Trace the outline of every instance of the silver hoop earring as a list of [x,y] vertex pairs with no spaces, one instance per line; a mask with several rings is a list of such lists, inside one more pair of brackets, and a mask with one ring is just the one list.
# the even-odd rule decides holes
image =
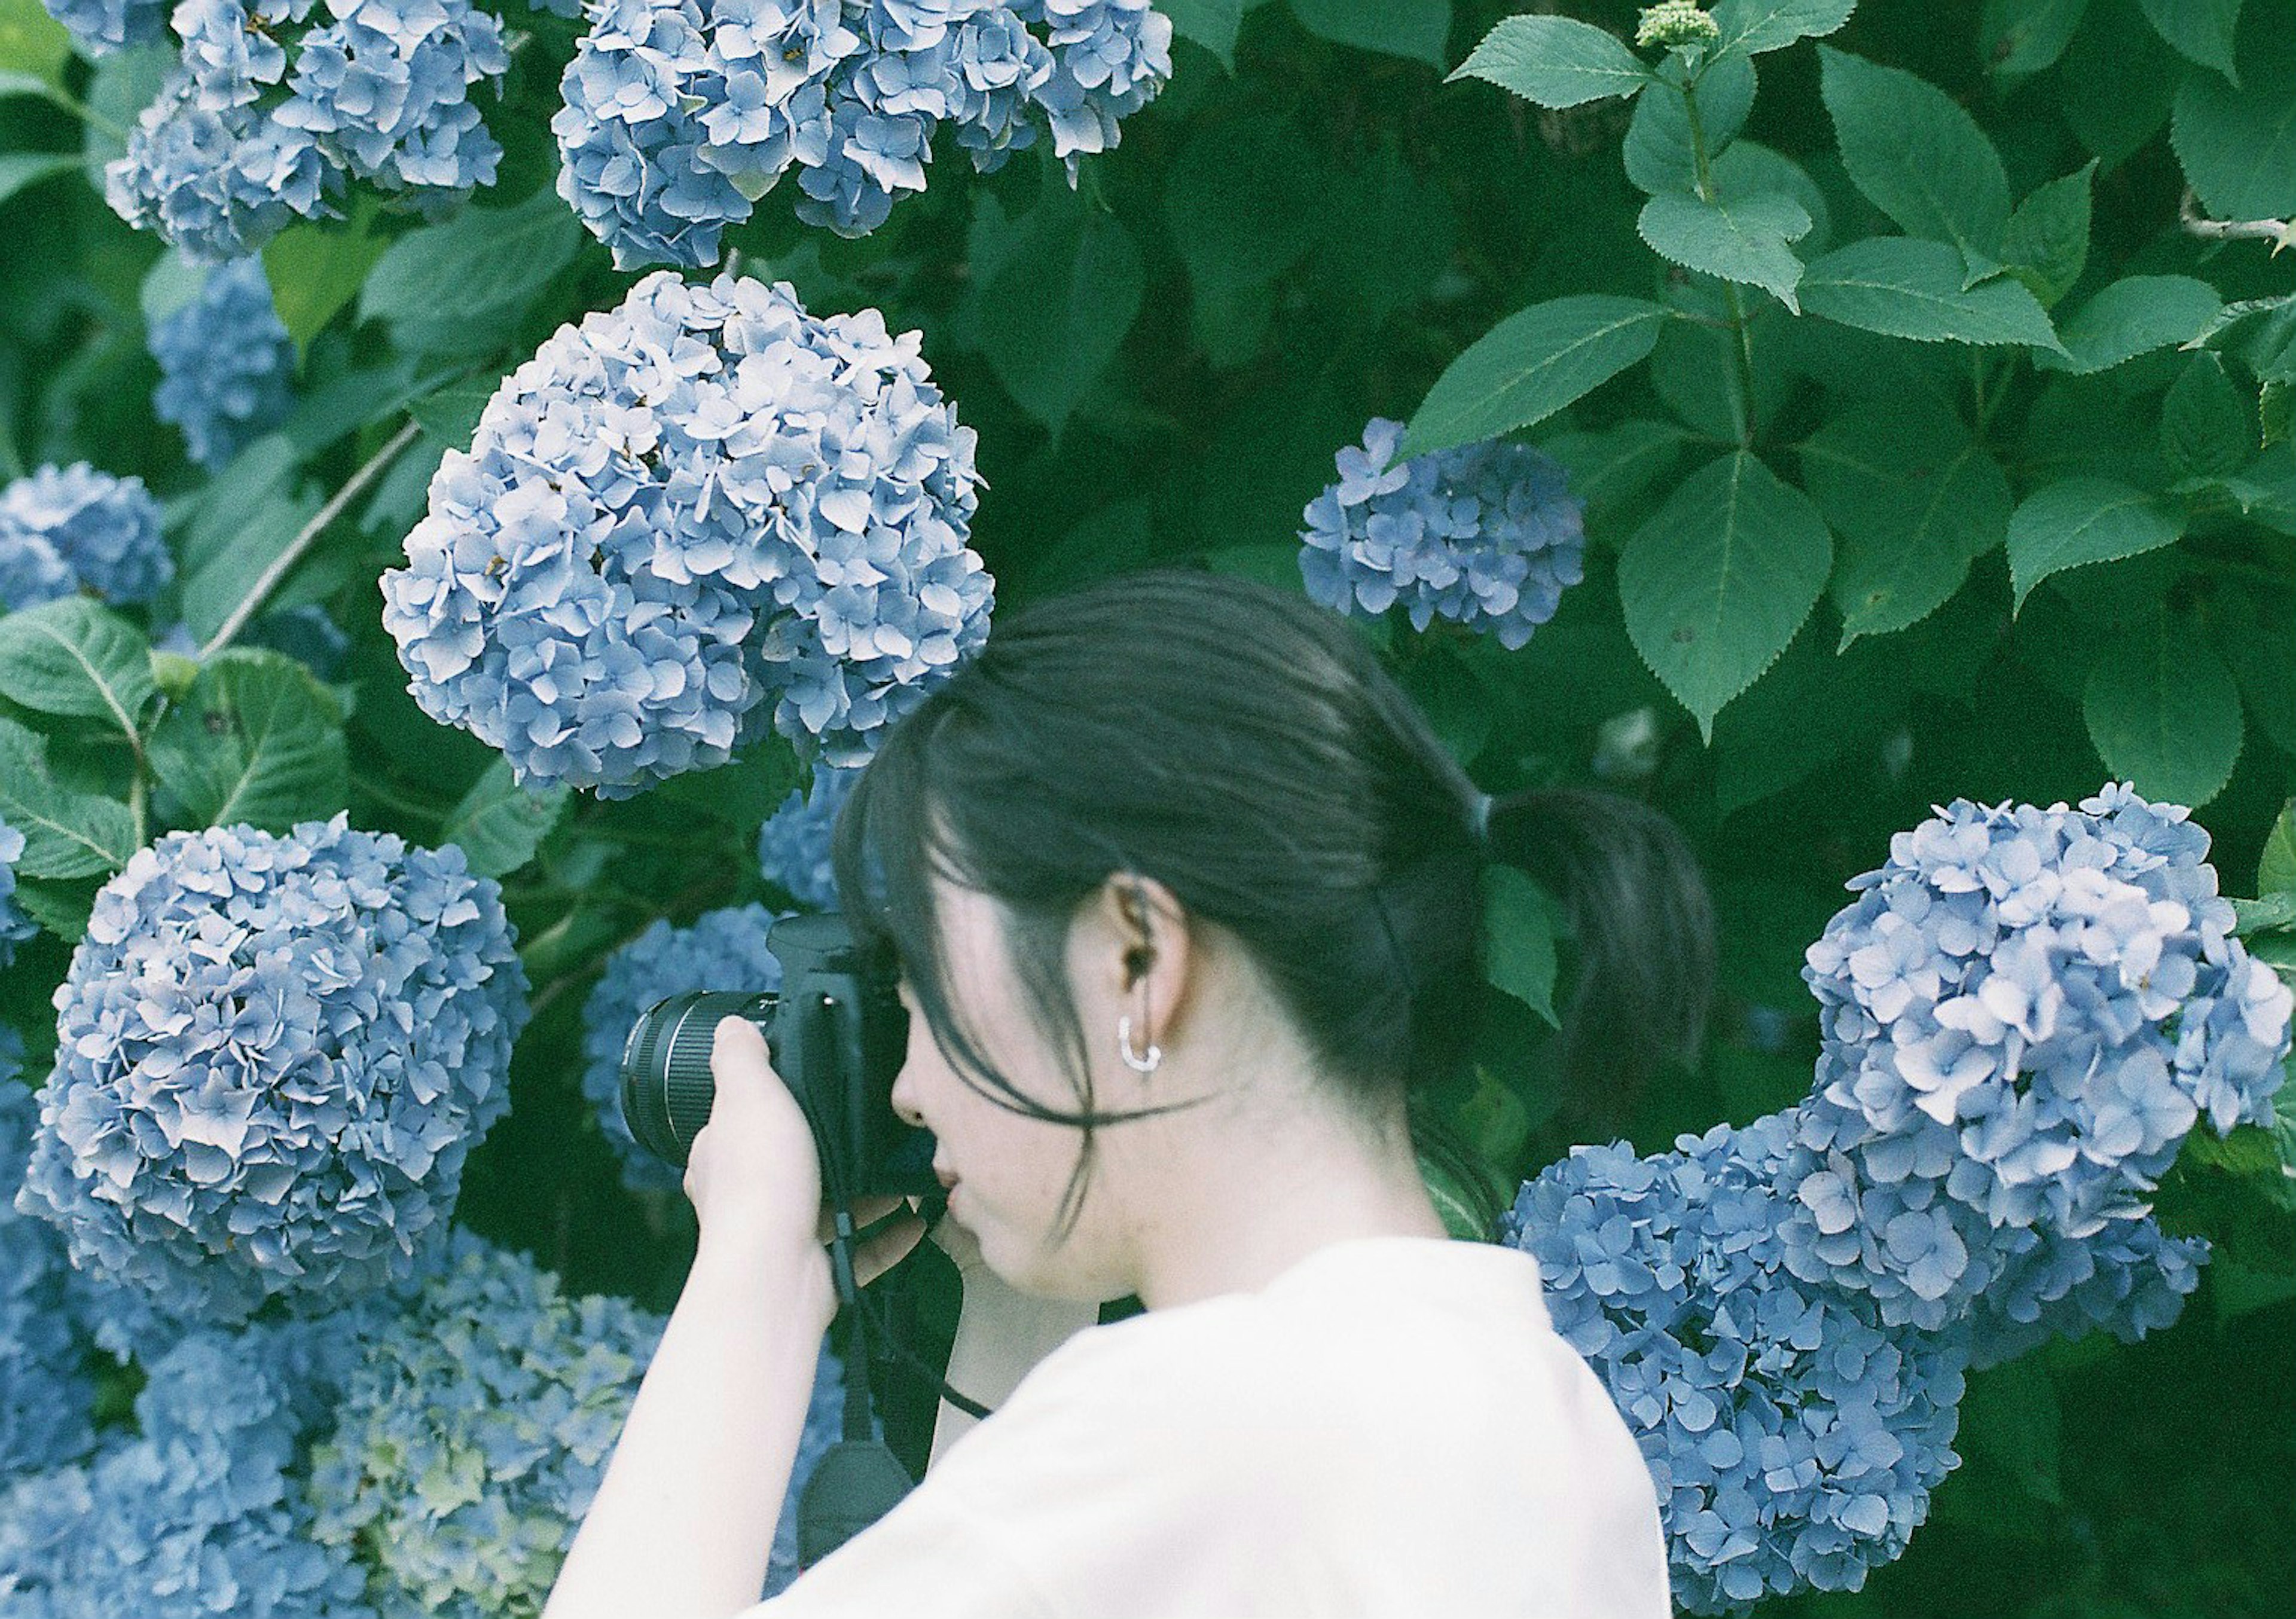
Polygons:
[[1152,1042],[1144,1059],[1134,1052],[1131,1041],[1131,1019],[1128,1014],[1119,1019],[1119,1035],[1123,1061],[1136,1072],[1145,1073],[1152,1072],[1160,1062],[1160,1048]]

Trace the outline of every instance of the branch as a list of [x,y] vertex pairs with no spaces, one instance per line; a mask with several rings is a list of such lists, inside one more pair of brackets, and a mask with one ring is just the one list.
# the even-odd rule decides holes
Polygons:
[[2221,240],[2256,239],[2271,241],[2273,257],[2296,239],[2296,219],[2280,220],[2222,221],[2210,218],[2197,212],[2195,196],[2189,185],[2184,192],[2179,209],[2181,225],[2189,234]]

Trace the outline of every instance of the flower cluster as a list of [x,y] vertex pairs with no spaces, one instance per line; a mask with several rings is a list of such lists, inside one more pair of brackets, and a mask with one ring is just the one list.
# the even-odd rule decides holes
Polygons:
[[669,995],[690,991],[779,991],[782,975],[781,960],[767,946],[767,931],[779,916],[758,904],[706,912],[689,927],[675,928],[661,919],[611,953],[583,1007],[583,1090],[604,1133],[620,1158],[623,1182],[633,1190],[676,1191],[683,1183],[683,1170],[639,1148],[622,1113],[619,1092],[620,1060],[628,1034],[641,1012]]
[[42,0],[46,11],[69,32],[84,53],[94,59],[126,47],[155,42],[163,37],[167,0]]
[[503,749],[521,784],[562,781],[625,798],[667,777],[721,764],[769,722],[787,736],[814,738],[831,765],[864,762],[882,732],[986,641],[993,584],[967,543],[977,482],[973,429],[959,426],[918,354],[916,333],[889,337],[879,312],[813,317],[789,290],[724,274],[702,287],[660,271],[640,281],[619,306],[559,330],[487,404],[469,454],[449,450],[430,485],[429,511],[406,539],[406,567],[383,575],[384,617],[423,711]]
[[136,1284],[162,1312],[219,1321],[241,1320],[274,1295],[307,1310],[409,1274],[418,1249],[453,1206],[466,1153],[506,1108],[510,1047],[527,1018],[526,983],[494,880],[471,876],[459,849],[414,849],[395,836],[351,830],[342,815],[279,836],[240,826],[170,834],[139,852],[102,890],[56,1000],[60,1048],[19,1206],[65,1229],[75,1264]]
[[90,1421],[94,1390],[81,1363],[67,1297],[70,1274],[62,1241],[50,1228],[13,1210],[12,1202],[29,1160],[37,1108],[33,1094],[17,1077],[22,1054],[14,1031],[0,1025],[0,1478],[66,1463],[86,1453],[94,1441]]
[[196,1330],[153,1361],[135,1406],[141,1432],[112,1439],[86,1463],[29,1476],[0,1491],[0,1594],[22,1619],[371,1619],[358,1574],[311,1539],[311,1512],[296,1476],[299,1439],[313,1411],[291,1357],[278,1353],[278,1328],[245,1331]]
[[2046,1237],[2082,1240],[2144,1215],[2149,1194],[2201,1117],[2222,1135],[2239,1123],[2267,1124],[2290,1043],[2291,991],[2231,935],[2234,916],[2204,857],[2210,838],[2180,805],[2152,805],[2116,782],[2073,809],[1956,802],[1893,840],[1889,863],[1847,885],[1861,897],[1835,916],[1807,953],[1803,976],[1821,1003],[1822,1051],[1815,1092],[1800,1111],[1786,1248],[1797,1275],[1870,1291],[1888,1321],[1941,1328]]
[[824,765],[816,769],[810,788],[802,792],[793,789],[761,828],[758,847],[762,875],[804,904],[821,910],[833,909],[837,902],[831,855],[835,821],[861,772]]
[[1660,1498],[1677,1599],[1695,1612],[1732,1613],[1775,1590],[1859,1589],[1868,1569],[1895,1558],[1926,1513],[1930,1493],[1950,1470],[1966,1352],[1956,1340],[1883,1324],[1869,1298],[1803,1284],[1783,1266],[1774,1167],[1792,1142],[1789,1117],[1774,1114],[1746,1127],[1679,1137],[1675,1151],[1639,1159],[1625,1143],[1578,1149],[1525,1184],[1498,1225],[1498,1239],[1537,1257],[1554,1326],[1601,1376],[1641,1444]]
[[876,229],[900,192],[923,190],[933,132],[947,120],[978,172],[990,172],[1046,131],[1074,184],[1079,156],[1117,145],[1119,119],[1144,106],[1170,77],[1171,22],[1142,0],[591,0],[591,29],[562,79],[563,106],[551,119],[562,159],[558,189],[623,268],[655,262],[694,267],[717,262],[722,229],[741,223],[793,163],[799,167],[797,217],[850,238]]
[[22,911],[16,899],[15,862],[21,857],[27,842],[24,833],[0,817],[0,970],[4,970],[12,960],[17,944],[35,936],[37,928]]
[[1374,417],[1366,425],[1363,447],[1343,446],[1334,460],[1341,478],[1305,507],[1299,562],[1307,595],[1325,607],[1379,616],[1401,601],[1414,629],[1423,630],[1436,615],[1492,634],[1509,650],[1520,649],[1554,614],[1562,590],[1583,578],[1583,501],[1567,494],[1563,469],[1548,456],[1527,445],[1494,439],[1411,458],[1382,471],[1402,439],[1403,423]]
[[138,477],[115,478],[79,462],[66,467],[44,465],[0,491],[0,610],[30,606],[86,590],[113,604],[146,603],[174,578],[174,564],[160,536],[161,509]]
[[209,470],[221,468],[248,441],[283,421],[290,405],[294,347],[277,314],[260,258],[232,260],[207,275],[195,297],[151,326],[148,342],[162,378],[152,397],[155,415],[181,428],[191,460]]
[[499,20],[464,0],[324,0],[328,20],[311,27],[316,0],[179,0],[169,19],[183,49],[180,61],[105,172],[107,201],[131,226],[155,231],[193,258],[213,261],[250,256],[293,219],[325,217],[353,178],[405,196],[419,212],[436,217],[493,179],[501,151],[469,96],[480,83],[498,88],[509,61]]
[[2098,1329],[2128,1344],[2175,1322],[2210,1256],[2210,1246],[2205,1237],[2170,1237],[2150,1217],[2112,1222],[2094,1235],[2075,1239],[2050,1231],[2024,1231],[1988,1288],[1974,1299],[1965,1324],[1972,1369],[1983,1370],[2015,1358],[2055,1338],[2079,1338]]

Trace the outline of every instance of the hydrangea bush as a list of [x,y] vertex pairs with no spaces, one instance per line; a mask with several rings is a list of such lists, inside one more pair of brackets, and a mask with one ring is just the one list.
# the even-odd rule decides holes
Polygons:
[[181,429],[190,459],[210,470],[220,468],[249,440],[280,422],[291,405],[295,354],[290,334],[279,318],[260,258],[250,257],[219,266],[205,277],[196,295],[150,326],[149,347],[160,369],[160,382],[153,396],[153,413]]
[[589,32],[562,78],[563,106],[550,121],[562,159],[557,190],[625,268],[658,262],[693,267],[718,263],[722,230],[747,220],[755,203],[797,166],[796,217],[851,238],[877,229],[900,193],[923,190],[934,133],[946,121],[978,172],[990,172],[1046,133],[1074,182],[1078,156],[1115,147],[1119,120],[1147,102],[1170,76],[1171,21],[1143,0],[591,0]]
[[92,57],[101,57],[125,47],[153,43],[165,37],[168,0],[42,0],[45,7],[70,34],[80,49]]
[[767,932],[781,914],[753,904],[707,912],[685,928],[659,920],[608,956],[603,975],[583,1004],[582,1091],[620,1163],[623,1183],[635,1191],[676,1191],[683,1185],[683,1170],[639,1148],[622,1113],[619,1092],[620,1059],[630,1031],[644,1010],[668,996],[687,991],[779,991],[782,961],[767,945]]
[[24,913],[17,898],[15,864],[26,847],[26,835],[0,817],[0,971],[7,969],[20,944],[37,936],[37,926]]
[[83,462],[66,466],[45,465],[0,489],[0,610],[31,606],[85,590],[110,603],[129,605],[147,603],[175,577],[174,560],[163,543],[160,506],[138,477],[115,478]]
[[383,575],[384,617],[423,711],[502,748],[521,782],[562,782],[623,798],[670,776],[718,765],[770,723],[833,764],[863,763],[876,736],[986,641],[993,585],[966,539],[976,501],[972,430],[960,426],[917,354],[915,333],[892,338],[876,313],[814,317],[789,290],[724,274],[704,288],[660,271],[640,281],[619,307],[561,330],[491,397],[469,454],[449,451],[430,485],[429,512],[406,538],[406,566]]
[[62,1238],[49,1227],[16,1211],[12,1205],[29,1157],[37,1109],[33,1092],[18,1080],[22,1051],[13,1030],[0,1026],[0,1480],[75,1460],[91,1446],[94,1390],[76,1335],[70,1293],[70,1271]]
[[761,827],[758,846],[758,862],[765,877],[805,905],[822,910],[834,909],[837,901],[830,852],[836,819],[861,772],[825,765],[815,772],[812,784],[802,791],[793,789]]
[[508,1107],[505,1075],[512,1044],[526,1019],[526,979],[492,879],[470,876],[460,848],[412,848],[396,835],[357,832],[340,816],[279,836],[242,827],[172,833],[138,853],[102,890],[56,1001],[61,1047],[19,1206],[54,1222],[69,1234],[74,1263],[138,1283],[164,1311],[221,1321],[242,1319],[274,1296],[316,1306],[409,1274],[414,1255],[452,1208],[466,1153]]

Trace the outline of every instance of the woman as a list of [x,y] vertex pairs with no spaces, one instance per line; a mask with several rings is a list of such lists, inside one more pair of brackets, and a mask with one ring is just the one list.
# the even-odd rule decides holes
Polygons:
[[[1557,789],[1484,800],[1349,622],[1298,596],[1226,576],[1155,569],[1046,600],[1001,623],[982,652],[890,731],[840,815],[833,863],[846,914],[890,935],[904,970],[910,1043],[892,1102],[937,1139],[937,1166],[957,1180],[942,1233],[966,1288],[947,1380],[994,1410],[975,1427],[946,1405],[925,1479],[884,1517],[757,1605],[822,1336],[834,1314],[816,1152],[803,1117],[746,1022],[718,1029],[716,1112],[695,1142],[686,1186],[701,1219],[700,1253],[545,1619],[806,1619],[830,1615],[1042,1619],[1319,1615],[1662,1618],[1669,1610],[1653,1481],[1603,1386],[1547,1321],[1533,1257],[1512,1247],[1448,1240],[1414,1162],[1406,1100],[1465,1061],[1480,984],[1480,863],[1509,858],[1565,897],[1583,968],[1564,1033],[1566,1080],[1630,1088],[1665,1054],[1694,1051],[1711,981],[1711,918],[1693,861],[1665,820],[1628,799]],[[919,1240],[913,1214],[864,1252],[859,1280],[880,1274]],[[1099,1326],[1098,1304],[1136,1295],[1144,1312]]]

